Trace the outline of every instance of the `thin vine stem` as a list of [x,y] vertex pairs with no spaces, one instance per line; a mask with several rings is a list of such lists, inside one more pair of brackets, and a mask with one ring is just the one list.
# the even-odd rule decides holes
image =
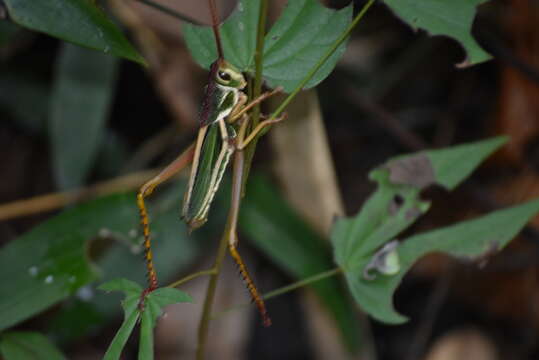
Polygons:
[[[254,57],[255,65],[255,74],[253,83],[253,87],[250,91],[250,95],[252,99],[258,98],[262,92],[263,75],[264,42],[268,9],[268,0],[262,0],[259,8],[257,32],[255,53]],[[244,193],[246,184],[249,174],[252,161],[258,140],[255,138],[245,151],[246,157],[245,155],[244,173],[242,185],[242,194]],[[253,109],[251,113],[250,129],[256,128],[260,120],[260,104],[257,104]]]
[[[264,300],[268,300],[281,295],[295,290],[336,275],[342,272],[342,268],[338,267],[316,274],[293,283],[273,290],[261,296]],[[251,303],[246,303],[234,306],[214,314],[213,314],[211,318],[212,320],[220,317],[230,312],[252,305]]]
[[216,268],[212,268],[210,269],[204,270],[193,273],[182,278],[166,286],[170,288],[175,288],[191,280],[201,276],[212,275],[216,274],[217,273],[217,269]]
[[312,78],[316,73],[325,63],[333,54],[342,43],[347,39],[351,32],[359,22],[367,11],[372,5],[376,0],[369,0],[363,7],[353,20],[349,26],[337,40],[334,44],[321,58],[308,74],[294,90],[288,96],[279,106],[272,114],[269,119],[272,120],[276,118],[283,112],[286,107]]
[[262,296],[263,300],[268,300],[277,296],[290,292],[299,288],[304,287],[313,283],[336,275],[342,272],[342,270],[339,266],[330,270],[322,272],[312,276],[293,283],[280,288],[278,288],[267,293]]

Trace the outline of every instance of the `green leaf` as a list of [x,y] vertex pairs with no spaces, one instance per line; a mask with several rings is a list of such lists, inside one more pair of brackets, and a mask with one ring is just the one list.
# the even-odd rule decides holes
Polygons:
[[396,312],[393,307],[392,296],[403,277],[413,264],[425,254],[433,252],[443,252],[457,257],[465,261],[471,261],[490,255],[495,251],[501,250],[539,211],[539,199],[524,204],[497,211],[476,219],[459,223],[455,225],[416,235],[403,240],[402,244],[397,249],[401,267],[399,273],[393,276],[380,275],[370,281],[361,276],[361,272],[348,272],[346,277],[353,294],[357,301],[367,312],[380,321],[391,323],[402,323],[407,319]]
[[[378,319],[387,322],[396,323],[404,321],[403,317],[393,311],[380,312],[375,309],[385,308],[369,286],[373,283],[371,269],[381,274],[402,274],[402,258],[397,257],[393,246],[395,237],[409,226],[428,210],[430,203],[419,198],[422,189],[435,184],[452,189],[465,179],[485,158],[501,146],[507,140],[504,136],[487,140],[440,150],[425,151],[395,158],[370,173],[370,178],[378,182],[378,189],[366,202],[357,216],[350,218],[337,219],[332,230],[332,239],[336,261],[344,271],[350,288],[356,300],[365,310]],[[377,281],[387,281],[384,276],[378,276]]]
[[442,35],[447,36],[459,41],[467,53],[466,59],[461,65],[471,65],[488,60],[492,57],[482,49],[471,35],[472,24],[475,16],[477,6],[488,0],[455,0],[451,1],[443,0],[425,0],[421,1],[411,0],[384,0],[391,9],[404,21],[415,29],[420,28],[425,30],[432,35]]
[[337,263],[345,269],[356,266],[363,258],[371,256],[373,252],[383,244],[389,241],[413,223],[428,210],[430,203],[420,199],[419,195],[422,189],[435,184],[446,187],[449,191],[470,175],[473,170],[488,156],[508,140],[504,137],[497,137],[492,139],[456,146],[448,149],[424,151],[409,155],[400,156],[390,160],[384,165],[374,170],[369,174],[370,178],[378,183],[378,189],[365,203],[357,217],[339,219],[334,225],[332,232],[332,239]]
[[446,149],[434,150],[427,152],[429,158],[433,166],[436,179],[436,183],[444,187],[449,190],[453,189],[458,185],[474,171],[477,166],[481,163],[489,156],[507,142],[509,138],[505,136],[500,136],[482,141],[456,146]]
[[[45,309],[71,295],[75,295],[82,286],[86,286],[99,276],[108,279],[115,277],[126,277],[141,282],[145,282],[145,269],[143,257],[142,235],[139,229],[140,222],[135,193],[111,195],[76,206],[46,221],[0,249],[0,259],[3,270],[0,274],[0,331],[39,313]],[[148,203],[152,229],[155,266],[162,282],[172,281],[177,275],[178,269],[185,268],[202,248],[218,235],[226,214],[215,209],[207,225],[189,237],[187,228],[178,218],[179,195],[184,188],[183,181],[155,192],[152,202]],[[117,307],[117,298],[96,291],[90,300],[96,314],[91,319],[92,323],[99,314],[105,319],[115,315]],[[89,261],[87,251],[93,239],[100,240],[91,250],[98,250],[99,273]],[[223,202],[219,193],[216,197],[216,205]],[[62,339],[68,339],[70,334],[63,332]],[[69,305],[64,310],[75,312]],[[85,320],[73,319],[80,325]],[[96,328],[94,323],[87,326]]]
[[33,332],[8,332],[0,336],[0,353],[4,360],[64,360],[66,359],[60,351],[51,343],[47,337],[39,333]]
[[116,76],[116,71],[118,62],[116,58],[105,55],[70,44],[64,44],[57,64],[50,110],[50,140],[52,148],[53,167],[57,184],[62,189],[80,187],[91,169],[98,152],[105,133],[105,122],[108,117]]
[[[352,17],[353,8],[352,4],[338,11],[323,7],[319,0],[293,0],[288,2],[287,6],[280,17],[266,36],[264,55],[264,63],[263,76],[271,87],[283,86],[286,92],[292,91],[303,79],[329,49],[350,24]],[[346,44],[343,42],[306,85],[304,89],[314,87],[328,76],[334,68],[346,49]]]
[[142,315],[139,351],[138,360],[149,360],[153,359],[153,330],[156,325],[157,318],[161,315],[165,306],[172,304],[186,302],[192,302],[192,298],[187,294],[175,288],[160,288],[147,295],[146,306]]
[[132,229],[138,227],[138,216],[134,194],[118,194],[89,202],[76,208],[65,212],[40,225],[4,246],[0,251],[0,262],[4,268],[0,275],[0,330],[18,323],[75,293],[78,289],[97,278],[97,274],[89,262],[86,252],[89,240],[99,235],[116,234],[127,234]]
[[[291,92],[329,49],[350,23],[352,14],[352,5],[338,11],[323,7],[317,0],[295,0],[289,2],[280,17],[266,36],[264,53],[263,76],[271,87],[283,86],[285,92]],[[254,57],[260,0],[245,1],[240,0],[236,12],[225,21],[221,27],[221,35],[225,59],[243,71],[252,73],[254,69]],[[186,41],[193,57],[201,65],[206,68],[217,58],[217,54],[214,37],[210,28],[184,24],[183,30]],[[345,50],[344,43],[307,84],[305,88],[313,87],[328,76]]]
[[[334,268],[327,243],[293,212],[269,182],[259,176],[254,176],[249,179],[247,194],[242,203],[239,225],[244,233],[266,254],[281,268],[297,279],[302,279]],[[343,337],[343,341],[350,351],[357,351],[360,346],[358,339],[361,339],[358,323],[356,317],[352,316],[354,309],[340,281],[336,278],[330,278],[313,283],[311,286],[335,320]],[[271,303],[268,308],[271,314]]]
[[126,297],[122,304],[125,314],[125,318],[123,323],[110,345],[104,357],[105,360],[118,360],[123,349],[139,317],[141,318],[141,328],[139,350],[139,360],[149,360],[153,359],[153,332],[157,319],[162,313],[164,307],[171,304],[183,302],[191,302],[192,298],[187,294],[177,289],[169,288],[160,288],[146,295],[144,305],[144,309],[141,314],[138,308],[141,294],[143,290],[138,284],[126,279],[116,279],[99,286],[99,289],[107,291],[121,291],[125,293]]
[[138,306],[143,289],[137,284],[125,279],[117,279],[100,286],[100,289],[107,291],[113,291],[115,290],[124,292],[126,296],[122,302],[122,306],[124,310],[124,320],[121,326],[117,332],[102,360],[119,360],[123,349],[137,322],[140,316],[140,312]]
[[[253,58],[256,46],[256,38],[258,17],[260,5],[260,0],[240,0],[235,11],[225,22],[220,25],[220,33],[225,59],[234,65],[242,71],[253,71]],[[215,40],[213,33],[210,27],[205,27],[188,24],[183,24],[182,29],[187,45],[195,61],[205,68],[208,68],[217,58],[217,52]]]
[[12,21],[24,27],[50,35],[72,43],[128,59],[144,65],[145,61],[134,49],[121,32],[105,15],[101,10],[96,7],[93,1],[81,0],[49,0],[45,1],[25,0],[4,0],[7,10]]
[[117,278],[119,279],[114,279],[102,284],[98,286],[98,289],[108,292],[116,291],[120,291],[126,293],[127,295],[138,294],[140,295],[143,289],[140,285],[130,280],[122,278]]
[[[148,295],[149,300],[155,303],[161,308],[173,304],[178,303],[182,303],[186,302],[190,303],[194,302],[190,295],[186,293],[175,288],[159,288],[154,291]],[[154,322],[156,318],[155,316]]]

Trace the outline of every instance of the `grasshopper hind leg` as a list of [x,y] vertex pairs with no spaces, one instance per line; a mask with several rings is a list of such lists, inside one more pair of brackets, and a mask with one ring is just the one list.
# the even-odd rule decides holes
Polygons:
[[252,300],[257,307],[262,319],[263,325],[267,327],[271,325],[271,320],[266,309],[265,304],[252,279],[237,249],[237,245],[238,241],[236,228],[241,200],[242,176],[244,161],[244,155],[242,151],[236,151],[233,170],[235,174],[234,178],[235,180],[232,186],[231,208],[229,215],[229,222],[230,226],[228,234],[228,247],[230,254],[235,262],[250,294]]
[[152,193],[157,186],[169,179],[183,169],[192,159],[194,151],[194,146],[190,146],[171,163],[156,176],[144,184],[140,189],[137,195],[137,204],[139,209],[141,226],[143,231],[144,241],[144,250],[147,272],[148,287],[141,295],[139,307],[143,307],[145,296],[154,290],[158,288],[158,280],[153,261],[153,254],[151,246],[151,237],[149,217],[145,202],[145,198],[152,194]]

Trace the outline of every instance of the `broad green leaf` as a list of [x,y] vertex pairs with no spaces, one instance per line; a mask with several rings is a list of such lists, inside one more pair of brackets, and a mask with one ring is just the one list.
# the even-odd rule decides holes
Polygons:
[[155,326],[157,318],[162,314],[163,307],[171,304],[183,302],[191,302],[192,300],[189,295],[177,289],[167,288],[160,288],[145,296],[144,309],[140,314],[138,306],[143,289],[138,284],[126,279],[116,279],[99,286],[99,289],[106,291],[120,291],[125,293],[126,297],[122,304],[125,314],[125,318],[123,323],[110,345],[104,357],[105,360],[115,360],[119,359],[122,351],[139,317],[141,318],[141,326],[139,350],[139,360],[149,360],[153,359],[153,329]]
[[[247,193],[242,203],[239,224],[242,231],[266,254],[281,268],[298,280],[326,271],[334,267],[327,244],[303,221],[293,212],[282,198],[268,181],[258,176],[254,176],[249,180]],[[314,282],[311,286],[335,320],[342,334],[346,346],[352,351],[357,351],[360,345],[358,339],[361,339],[357,318],[353,316],[354,309],[347,296],[346,291],[336,277]],[[271,301],[268,305],[271,314]]]
[[74,188],[82,185],[93,164],[96,157],[105,133],[105,122],[108,116],[113,93],[118,62],[116,58],[69,44],[64,44],[57,63],[54,83],[50,107],[50,139],[52,150],[53,167],[57,185],[62,189]]
[[[372,171],[369,176],[378,183],[378,188],[363,206],[359,214],[354,217],[338,219],[332,230],[332,239],[336,261],[344,270],[352,293],[363,308],[374,316],[378,315],[372,311],[372,304],[377,304],[379,300],[360,291],[359,281],[369,281],[371,268],[380,272],[395,273],[398,269],[400,261],[391,250],[392,240],[413,223],[428,210],[430,203],[420,199],[421,190],[431,185],[439,185],[451,190],[466,178],[483,160],[497,149],[506,141],[505,136],[440,150],[424,151],[415,154],[400,156],[389,161],[384,165]],[[389,322],[398,322],[404,320],[396,313],[379,319]]]
[[352,218],[340,218],[334,225],[332,232],[332,238],[336,260],[339,265],[345,269],[356,267],[360,260],[366,257],[370,257],[375,250],[385,243],[391,240],[413,223],[429,209],[429,202],[421,200],[419,196],[421,190],[431,185],[437,184],[451,190],[467,177],[487,157],[502,145],[507,140],[504,136],[477,142],[452,147],[447,149],[424,151],[409,155],[400,156],[390,160],[384,165],[374,170],[369,174],[370,178],[378,183],[378,189],[365,203],[358,215]]
[[[334,42],[344,31],[351,21],[352,5],[338,11],[323,7],[318,0],[295,0],[289,1],[280,17],[266,36],[264,53],[263,76],[271,87],[283,86],[285,92],[291,92],[330,48]],[[221,34],[225,59],[243,71],[254,72],[254,57],[260,0],[245,1],[239,0],[236,12],[225,21],[221,27]],[[201,65],[206,68],[217,58],[215,40],[210,28],[184,24],[183,30],[186,41],[193,57]],[[345,49],[344,43],[307,84],[305,88],[314,87],[332,71]]]
[[367,264],[368,259],[361,260],[357,270],[347,272],[346,277],[351,290],[357,302],[372,316],[381,321],[389,323],[403,323],[407,318],[399,314],[394,310],[392,296],[403,277],[414,263],[425,254],[433,252],[443,252],[459,258],[465,261],[471,261],[482,258],[502,249],[526,224],[533,217],[539,212],[539,199],[524,204],[497,211],[476,219],[459,223],[455,225],[416,235],[403,240],[397,248],[397,252],[400,263],[400,270],[395,276],[388,276],[379,274],[372,280],[365,279],[362,268]]
[[[289,0],[287,6],[266,37],[264,53],[264,63],[263,76],[271,87],[283,86],[286,92],[292,91],[330,48],[338,38],[344,32],[351,22],[353,9],[352,4],[338,11],[323,7],[319,0]],[[314,77],[306,84],[305,89],[314,87],[329,75],[346,49],[346,44],[342,43],[318,71]]]
[[[234,13],[225,21],[220,26],[220,33],[225,59],[237,67],[242,71],[252,71],[254,66],[253,62],[253,58],[256,46],[256,37],[258,17],[260,5],[260,0],[240,0]],[[182,29],[187,45],[195,61],[205,68],[208,68],[217,58],[216,42],[212,31],[210,27],[187,24],[183,24]]]
[[4,0],[7,10],[12,21],[26,28],[44,33],[78,45],[131,60],[145,65],[144,60],[129,43],[121,32],[92,1],[82,0],[49,0],[45,1],[25,0]]
[[467,53],[466,59],[461,65],[471,65],[488,60],[492,57],[483,50],[471,35],[472,25],[475,15],[477,6],[489,0],[455,0],[451,1],[443,0],[424,0],[420,1],[412,0],[384,0],[385,3],[404,21],[415,29],[420,28],[425,30],[432,35],[442,35],[447,36],[459,41]]
[[51,343],[47,337],[39,333],[33,332],[9,332],[1,335],[0,338],[0,354],[4,360],[64,360],[66,359],[60,351]]
[[491,139],[452,147],[447,149],[434,150],[427,152],[429,158],[433,166],[436,180],[436,183],[444,187],[449,190],[453,190],[457,186],[475,170],[478,165],[509,140],[507,136],[500,136]]
[[0,262],[4,270],[0,273],[0,330],[18,323],[75,293],[78,289],[96,279],[98,274],[88,261],[87,251],[88,241],[99,236],[109,236],[113,234],[125,234],[126,239],[131,229],[138,227],[138,213],[136,208],[134,194],[120,194],[92,201],[65,212],[41,224],[0,249]]
[[[125,277],[141,282],[145,282],[145,271],[139,215],[134,193],[111,195],[79,205],[54,217],[21,236],[0,249],[0,260],[3,270],[0,274],[0,330],[4,329],[39,313],[50,306],[72,295],[76,295],[81,287],[86,286],[99,276],[108,279],[115,277]],[[213,239],[217,228],[225,214],[215,209],[206,227],[189,236],[185,225],[179,220],[178,215],[183,182],[155,192],[154,201],[148,204],[152,229],[155,266],[162,284],[173,280],[179,269],[187,266],[203,245],[208,244],[207,239]],[[91,304],[97,313],[107,317],[114,315],[117,301],[114,297],[97,292],[91,296]],[[87,251],[92,239],[100,239],[108,249],[97,261],[100,273],[89,262]],[[222,196],[217,195],[216,204],[222,202]]]

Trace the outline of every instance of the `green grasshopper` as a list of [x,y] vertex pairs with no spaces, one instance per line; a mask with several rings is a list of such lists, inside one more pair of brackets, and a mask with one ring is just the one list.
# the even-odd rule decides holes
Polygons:
[[[235,154],[234,171],[241,177],[243,169],[243,150],[263,129],[272,124],[281,121],[284,117],[263,121],[247,134],[249,118],[247,113],[251,108],[270,96],[279,92],[279,88],[264,94],[247,104],[247,96],[243,91],[247,84],[244,75],[232,65],[225,61],[219,33],[216,8],[214,0],[209,0],[212,17],[212,26],[216,41],[218,59],[210,66],[209,82],[205,89],[205,94],[199,114],[199,130],[195,144],[190,147],[160,173],[142,186],[137,197],[144,237],[145,255],[148,272],[148,287],[145,293],[149,293],[158,287],[157,275],[153,263],[148,213],[143,200],[152,193],[156,186],[165,181],[185,167],[192,160],[191,174],[185,194],[181,217],[192,231],[206,222],[210,206],[232,155]],[[271,324],[263,302],[237,250],[236,224],[241,200],[241,184],[234,184],[232,191],[232,197],[230,213],[233,219],[229,237],[229,251],[236,263],[254,302],[257,306],[266,326]]]

